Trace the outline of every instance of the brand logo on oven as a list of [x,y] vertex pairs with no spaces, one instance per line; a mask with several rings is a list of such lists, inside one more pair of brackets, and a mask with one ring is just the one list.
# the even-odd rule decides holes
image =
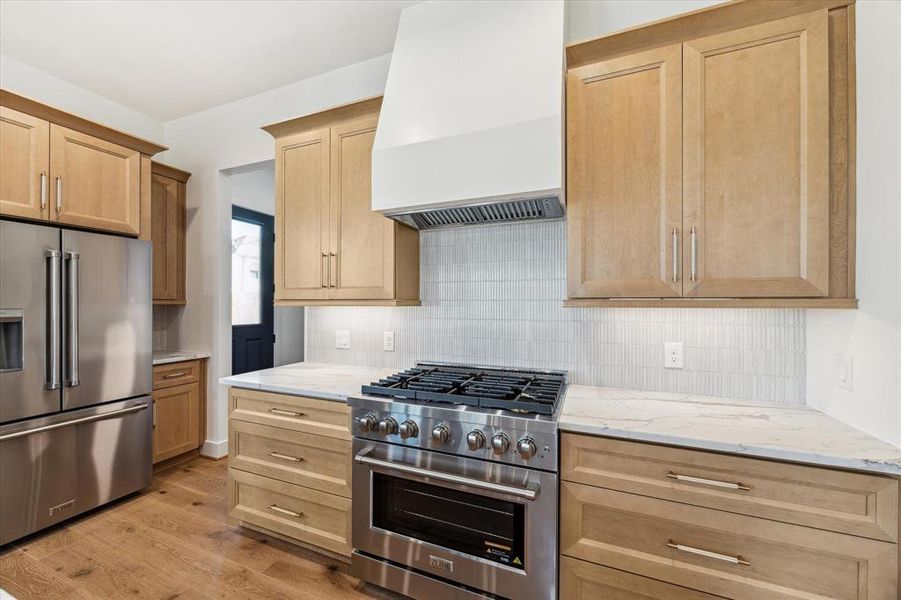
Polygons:
[[430,566],[441,569],[448,572],[453,572],[453,562],[449,560],[439,557],[433,555],[429,555],[429,560]]
[[72,508],[75,504],[75,499],[72,499],[61,504],[49,508],[49,516],[52,517],[59,513]]

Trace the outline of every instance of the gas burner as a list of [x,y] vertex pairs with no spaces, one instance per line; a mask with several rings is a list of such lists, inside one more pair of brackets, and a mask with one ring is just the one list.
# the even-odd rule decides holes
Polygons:
[[488,409],[501,409],[518,413],[552,415],[566,385],[565,373],[542,371],[429,363],[419,363],[414,367],[362,387],[362,393],[405,400],[467,405]]

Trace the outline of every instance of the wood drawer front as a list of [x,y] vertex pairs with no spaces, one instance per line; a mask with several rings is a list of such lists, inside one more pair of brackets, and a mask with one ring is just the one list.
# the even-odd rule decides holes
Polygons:
[[159,389],[196,382],[200,381],[200,361],[197,360],[179,362],[157,365],[153,367],[153,389]]
[[350,440],[349,417],[350,411],[344,402],[339,402],[237,388],[231,388],[229,414],[230,419],[244,421],[334,438]]
[[[897,600],[898,546],[890,543],[725,512],[616,491],[565,482],[561,485],[561,554],[729,598],[764,600],[788,599],[821,600]],[[685,547],[716,553],[720,558],[690,553]],[[723,560],[726,556],[737,557],[750,564],[735,564]],[[668,542],[683,545],[682,549],[670,548]]]
[[604,599],[621,600],[721,600],[721,597],[711,595],[625,572],[567,557],[561,557],[560,566],[560,600],[599,600]]
[[[683,449],[565,433],[562,437],[562,479],[569,481],[677,501],[695,505],[888,541],[898,541],[898,481],[892,478]],[[717,486],[716,482],[739,484],[750,489],[733,489]],[[696,482],[673,479],[675,475],[698,478],[709,482]]]
[[351,556],[351,499],[337,496],[230,468],[229,473],[229,502],[230,516],[237,519],[344,556]]
[[232,419],[230,423],[229,456],[229,467],[307,487],[348,498],[351,498],[351,478],[352,466],[350,441],[302,433]]

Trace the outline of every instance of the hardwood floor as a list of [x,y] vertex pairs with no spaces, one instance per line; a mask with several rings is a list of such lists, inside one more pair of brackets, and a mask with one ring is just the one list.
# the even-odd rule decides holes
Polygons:
[[17,543],[0,549],[0,586],[19,600],[136,598],[160,600],[217,599],[270,599],[279,600],[393,598],[397,597],[350,576],[346,564],[226,523],[227,462],[198,458],[156,474],[149,490]]

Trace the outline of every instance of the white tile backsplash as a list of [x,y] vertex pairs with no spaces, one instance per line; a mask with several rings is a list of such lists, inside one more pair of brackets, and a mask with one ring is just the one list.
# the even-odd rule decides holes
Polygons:
[[[313,307],[307,309],[307,360],[314,361],[400,369],[411,366],[419,359],[568,370],[572,383],[754,399],[802,405],[805,391],[805,311],[792,309],[565,308],[565,224],[562,220],[528,223],[469,227],[421,233],[421,307]],[[684,370],[664,369],[664,342],[684,342]],[[351,331],[351,349],[335,349],[336,329]],[[382,351],[383,331],[395,331],[395,352]]]

